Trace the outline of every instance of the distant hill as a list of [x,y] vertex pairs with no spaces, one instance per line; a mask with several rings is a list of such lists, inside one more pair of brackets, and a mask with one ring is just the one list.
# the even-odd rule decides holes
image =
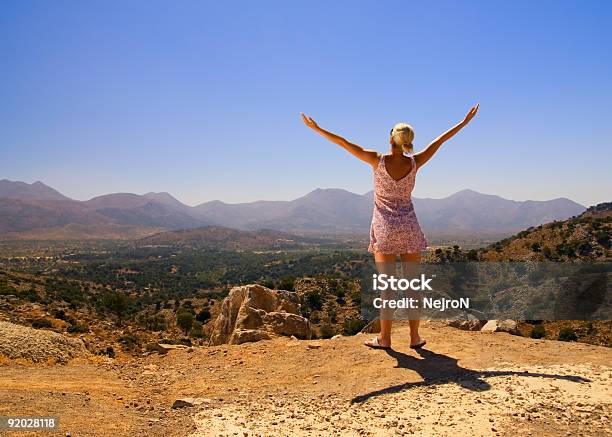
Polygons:
[[23,182],[4,179],[0,181],[0,198],[7,198],[25,200],[71,200],[54,189],[46,185],[39,181],[29,184]]
[[220,226],[208,226],[200,228],[162,232],[135,241],[136,246],[178,246],[199,249],[249,250],[280,249],[295,248],[306,245],[331,243],[330,241],[321,239],[303,237],[272,230],[243,231]]
[[136,226],[160,227],[170,229],[194,228],[211,222],[204,219],[198,219],[183,210],[165,202],[160,202],[144,196],[128,193],[115,193],[94,198],[83,203],[96,212],[118,223]]
[[431,232],[438,232],[442,231],[452,233],[471,232],[476,231],[490,233],[505,233],[516,232],[526,228],[556,220],[562,220],[579,214],[586,210],[584,206],[565,198],[561,198],[545,201],[516,201],[505,199],[499,196],[483,194],[470,190],[464,190],[442,199],[415,199],[414,204],[422,227]]
[[[49,235],[69,235],[71,229],[80,229],[87,238],[113,238],[113,234],[129,237],[132,228],[140,236],[164,230],[190,229],[210,225],[217,225],[243,230],[269,229],[303,235],[363,234],[367,236],[372,214],[373,192],[361,195],[340,189],[317,189],[299,198],[289,201],[260,201],[247,203],[229,204],[217,200],[192,207],[182,203],[168,193],[148,193],[144,195],[117,193],[99,196],[84,202],[72,200],[42,183],[27,184],[4,180],[0,185],[0,235],[19,238]],[[556,220],[562,220],[579,214],[586,210],[583,206],[564,198],[545,201],[514,201],[469,190],[464,190],[442,199],[413,199],[422,227],[431,239],[440,236],[450,239],[468,236],[473,237],[501,238],[525,228]]]
[[262,201],[238,204],[228,204],[218,201],[209,202],[196,206],[195,209],[200,217],[205,217],[215,222],[241,229],[255,229],[266,228],[303,233],[336,232],[361,232],[368,229],[372,214],[372,201],[365,195],[360,195],[341,189],[317,189],[304,196],[291,201]]

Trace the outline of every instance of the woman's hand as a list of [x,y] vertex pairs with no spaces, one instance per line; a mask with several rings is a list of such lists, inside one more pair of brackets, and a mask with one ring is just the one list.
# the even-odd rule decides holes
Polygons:
[[466,116],[463,122],[464,125],[469,123],[469,122],[476,114],[479,108],[479,104],[477,104],[473,107],[472,107]]
[[307,117],[302,111],[301,116],[304,123],[304,124],[310,128],[314,129],[318,128],[318,126],[316,122],[310,117]]
[[427,162],[437,151],[440,146],[451,138],[470,122],[471,120],[476,114],[479,108],[479,104],[476,104],[468,113],[462,121],[437,138],[422,151],[415,154],[414,157],[417,164],[417,168],[419,168]]
[[304,113],[300,113],[304,124],[333,143],[337,144],[347,150],[351,154],[373,166],[378,164],[379,157],[377,152],[363,149],[361,146],[350,142],[338,135],[319,127],[315,121],[311,117],[307,117]]

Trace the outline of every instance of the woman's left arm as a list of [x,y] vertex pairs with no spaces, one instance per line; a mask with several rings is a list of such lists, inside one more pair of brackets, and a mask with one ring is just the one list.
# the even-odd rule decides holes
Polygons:
[[476,115],[479,108],[479,103],[473,107],[471,109],[463,120],[430,143],[425,149],[415,154],[414,156],[417,166],[417,168],[423,166],[437,151],[442,144],[451,138],[470,122],[469,121]]

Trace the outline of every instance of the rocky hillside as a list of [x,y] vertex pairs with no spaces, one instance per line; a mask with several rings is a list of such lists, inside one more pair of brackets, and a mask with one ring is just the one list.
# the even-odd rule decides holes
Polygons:
[[612,259],[611,243],[612,227],[612,203],[605,203],[590,208],[585,212],[577,217],[563,221],[556,221],[525,230],[509,238],[500,241],[480,252],[480,259],[495,261],[522,261],[526,260],[551,261],[570,261],[574,260],[607,261]]
[[[457,246],[437,249],[425,258],[430,262],[469,261],[536,261],[559,262],[577,261],[608,262],[612,260],[611,244],[612,222],[612,203],[603,203],[590,208],[582,214],[568,220],[549,223],[526,230],[483,249],[466,251]],[[585,321],[581,320],[536,320],[534,321],[519,321],[518,326],[520,334],[527,337],[582,342],[612,347],[612,321],[606,320]]]

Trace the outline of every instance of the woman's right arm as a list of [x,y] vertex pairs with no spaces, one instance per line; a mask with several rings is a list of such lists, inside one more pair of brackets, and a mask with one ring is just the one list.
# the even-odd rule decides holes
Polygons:
[[302,119],[306,125],[327,139],[337,144],[359,159],[370,164],[370,165],[374,166],[378,165],[379,155],[376,151],[367,150],[356,144],[350,142],[340,136],[326,130],[318,126],[316,122],[310,117],[308,117],[301,113]]

